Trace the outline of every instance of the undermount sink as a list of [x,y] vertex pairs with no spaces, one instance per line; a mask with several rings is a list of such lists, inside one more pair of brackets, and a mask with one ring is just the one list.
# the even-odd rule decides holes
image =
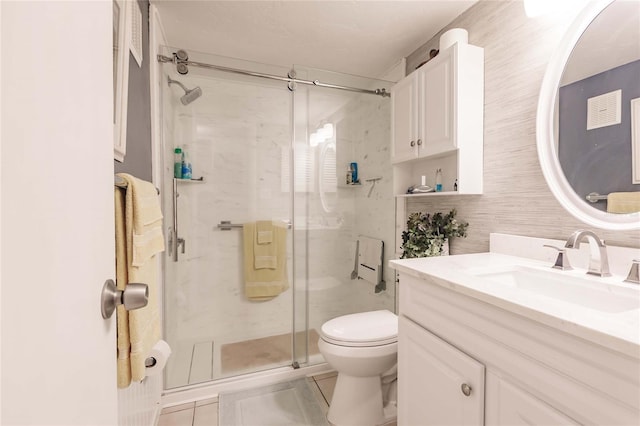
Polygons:
[[554,299],[566,303],[606,313],[619,313],[627,311],[640,309],[640,292],[634,289],[618,285],[612,285],[597,278],[593,278],[585,274],[583,277],[576,276],[574,272],[550,270],[546,271],[519,265],[492,267],[466,271],[474,276],[536,296]]

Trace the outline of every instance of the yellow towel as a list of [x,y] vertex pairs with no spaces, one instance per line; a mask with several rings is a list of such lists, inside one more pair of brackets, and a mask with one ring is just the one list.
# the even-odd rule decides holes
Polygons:
[[277,252],[278,248],[278,241],[273,239],[274,227],[272,221],[258,221],[255,225],[255,234],[253,242],[253,247],[254,269],[276,269],[278,258]]
[[610,193],[607,198],[607,211],[611,213],[632,213],[640,211],[640,191],[636,192],[618,192]]
[[[160,320],[158,298],[157,266],[154,255],[164,250],[164,240],[162,236],[162,216],[160,212],[158,196],[154,185],[125,174],[118,174],[129,183],[125,198],[124,190],[115,188],[116,251],[116,276],[117,288],[123,290],[128,282],[146,283],[149,287],[149,299],[147,307],[127,312],[122,305],[117,307],[118,336],[117,340],[118,356],[118,387],[123,388],[128,386],[131,381],[141,381],[145,376],[145,360],[152,347],[160,338]],[[136,257],[138,266],[132,262]],[[152,200],[155,196],[155,206]]]
[[272,230],[272,244],[276,250],[275,256],[276,260],[275,268],[271,268],[255,269],[254,248],[259,245],[254,243],[257,239],[256,228],[256,224],[252,223],[245,223],[243,227],[244,266],[245,290],[245,294],[248,299],[258,301],[269,300],[275,297],[284,291],[289,287],[288,283],[286,261],[286,247],[287,231],[286,227],[273,225]]

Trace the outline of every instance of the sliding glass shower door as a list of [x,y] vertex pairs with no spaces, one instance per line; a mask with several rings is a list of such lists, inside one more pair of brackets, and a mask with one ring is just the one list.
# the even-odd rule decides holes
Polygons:
[[[379,283],[359,279],[357,272],[357,240],[362,236],[379,239],[389,248],[394,246],[394,201],[391,188],[392,174],[389,158],[389,98],[193,67],[184,75],[178,73],[173,63],[163,64],[162,100],[163,146],[163,203],[169,250],[164,258],[164,331],[173,353],[165,370],[165,387],[174,388],[281,367],[297,367],[324,362],[317,345],[321,323],[340,315],[378,309],[395,310],[395,285],[392,272],[382,267]],[[389,88],[389,83],[296,66],[294,71],[299,78],[368,89]],[[292,70],[189,51],[192,61],[280,76],[290,74]],[[347,183],[347,169],[358,162],[359,176],[356,182]],[[182,170],[182,161],[191,166],[191,178],[175,178],[175,170]],[[384,265],[395,254],[389,249],[384,254]],[[166,48],[165,55],[170,57],[177,49]]]
[[[181,100],[186,91],[175,84],[163,86],[164,211],[175,217],[165,217],[165,223],[172,224],[166,233],[173,236],[177,253],[167,253],[165,260],[165,334],[174,351],[166,370],[166,386],[172,388],[292,364],[292,255],[293,251],[291,181],[292,99],[286,85],[240,76],[193,70],[187,75],[178,75],[172,65],[163,65],[166,76],[180,82],[189,90],[200,87],[203,95],[185,106]],[[192,179],[174,178],[175,147],[180,147],[191,165]],[[198,61],[219,63],[223,59],[201,54]],[[246,63],[232,65],[247,67]]]

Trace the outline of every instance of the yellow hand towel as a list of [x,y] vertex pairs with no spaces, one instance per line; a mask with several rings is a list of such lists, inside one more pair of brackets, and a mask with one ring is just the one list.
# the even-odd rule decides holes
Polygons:
[[288,283],[286,261],[286,252],[287,228],[274,225],[272,229],[273,244],[276,251],[276,261],[275,268],[268,268],[258,269],[255,267],[254,248],[260,245],[256,244],[256,224],[252,223],[245,223],[243,229],[245,296],[251,300],[260,301],[272,299],[289,288]]
[[611,213],[632,213],[640,211],[640,191],[636,192],[618,192],[610,193],[607,198],[607,211]]
[[133,266],[142,266],[155,254],[164,251],[164,239],[162,231],[162,221],[163,217],[160,206],[158,194],[156,188],[150,183],[139,179],[129,174],[123,173],[117,175],[127,182],[127,196],[136,204],[132,211],[132,253],[131,262]]
[[253,244],[254,269],[276,269],[278,260],[278,241],[273,239],[274,227],[272,221],[258,221],[255,225],[255,232]]
[[145,376],[145,360],[154,344],[160,339],[160,324],[156,254],[164,250],[164,239],[162,235],[162,219],[157,192],[152,184],[125,174],[119,174],[128,184],[125,197],[123,189],[116,189],[115,196],[116,242],[116,279],[118,289],[124,290],[127,283],[132,282],[143,283],[149,285],[149,299],[146,307],[127,312],[122,305],[117,308],[118,335],[117,341],[118,353],[118,388],[127,387],[131,381],[141,381]]

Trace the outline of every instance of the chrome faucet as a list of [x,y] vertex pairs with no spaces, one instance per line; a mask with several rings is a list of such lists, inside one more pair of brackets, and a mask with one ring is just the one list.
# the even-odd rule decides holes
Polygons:
[[610,274],[606,246],[598,236],[593,232],[589,230],[577,230],[570,236],[565,245],[566,248],[577,248],[586,237],[590,245],[590,256],[588,270],[588,274],[604,277],[612,276]]
[[640,259],[633,259],[632,261],[632,265],[627,277],[624,281],[627,282],[636,284],[640,284]]

